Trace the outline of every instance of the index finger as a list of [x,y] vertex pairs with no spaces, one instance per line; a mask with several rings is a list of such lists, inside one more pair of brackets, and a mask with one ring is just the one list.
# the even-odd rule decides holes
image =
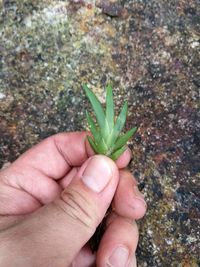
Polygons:
[[72,167],[81,166],[93,153],[89,146],[86,144],[86,140],[87,132],[69,132],[67,133],[60,133],[47,138],[20,156],[9,168],[19,169],[24,167],[38,170],[44,175],[54,179],[60,179],[69,172]]
[[[91,156],[95,154],[88,143],[87,138],[88,132],[69,132],[65,133],[60,133],[47,138],[27,151],[18,158],[13,164],[9,166],[10,170],[23,170],[26,166],[26,169],[36,170],[46,176],[56,180],[65,177],[73,167],[79,167]],[[116,162],[118,168],[123,168],[127,166],[131,158],[131,153],[128,148],[120,157]]]

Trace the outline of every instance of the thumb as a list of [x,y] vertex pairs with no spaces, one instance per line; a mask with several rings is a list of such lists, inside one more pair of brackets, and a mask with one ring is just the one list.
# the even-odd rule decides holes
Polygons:
[[[36,262],[34,266],[49,266],[49,262],[53,266],[68,266],[76,255],[94,233],[96,228],[103,218],[111,202],[118,183],[118,171],[117,167],[113,161],[105,156],[97,155],[87,160],[80,169],[76,178],[62,193],[59,199],[43,207],[31,215],[22,223],[17,228],[18,234],[13,236],[19,236],[19,231],[23,233],[23,243],[17,241],[17,248],[12,248],[19,251],[17,255],[21,255],[21,250],[25,253],[29,253],[27,248],[30,246],[34,249],[34,253],[24,256],[32,262]],[[48,259],[47,265],[44,264],[44,260]],[[33,248],[33,241],[35,242]]]

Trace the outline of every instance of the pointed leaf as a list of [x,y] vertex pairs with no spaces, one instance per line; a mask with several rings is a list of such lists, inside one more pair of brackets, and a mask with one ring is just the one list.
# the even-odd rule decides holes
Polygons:
[[109,145],[113,146],[115,142],[123,128],[126,121],[127,109],[128,107],[127,102],[125,102],[119,115],[117,119],[111,135],[111,139]]
[[95,142],[97,143],[99,142],[101,137],[99,132],[95,124],[95,123],[92,118],[90,114],[86,111],[87,123],[88,121],[89,128],[93,136]]
[[94,151],[94,152],[98,153],[98,150],[96,145],[93,139],[89,136],[87,136],[88,142],[89,142],[91,146]]
[[117,150],[126,144],[127,142],[131,137],[137,130],[137,127],[135,127],[133,128],[125,133],[125,134],[118,138],[114,146],[114,149],[112,150],[116,151]]
[[118,159],[121,154],[124,154],[122,153],[126,150],[126,146],[124,146],[122,147],[113,153],[111,154],[110,158],[114,160],[114,161]]
[[111,85],[108,85],[106,89],[106,119],[108,123],[109,128],[111,131],[114,125],[114,109],[113,94]]
[[102,142],[101,140],[101,142],[97,144],[97,146],[98,154],[102,154],[105,155],[108,149],[107,150],[107,146],[106,148],[105,146]]
[[106,124],[105,114],[102,106],[100,102],[93,92],[86,86],[88,85],[83,85],[83,87],[88,98],[91,104],[96,115],[97,121],[102,132],[105,135],[108,131]]
[[92,137],[88,136],[87,137],[87,138],[90,144],[93,149],[97,154],[101,154],[105,155],[108,149],[106,148],[108,147],[105,147],[102,141],[102,138],[101,140],[98,144],[96,143],[95,142]]

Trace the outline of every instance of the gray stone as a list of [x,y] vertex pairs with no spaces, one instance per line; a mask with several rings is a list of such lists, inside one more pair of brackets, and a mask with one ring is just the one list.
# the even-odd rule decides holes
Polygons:
[[129,114],[126,129],[138,125],[139,130],[130,144],[133,154],[133,159],[130,165],[130,169],[138,180],[140,188],[145,195],[148,203],[148,214],[139,222],[141,235],[137,254],[139,267],[196,267],[200,265],[200,189],[200,168],[199,153],[200,149],[199,76],[200,5],[198,0],[186,1],[148,1],[144,0],[128,1],[108,1],[105,6],[94,5],[94,1],[47,1],[31,0],[11,1],[0,1],[0,86],[2,94],[6,96],[0,98],[0,165],[2,166],[15,159],[25,150],[49,135],[62,131],[84,130],[86,124],[84,112],[88,105],[81,86],[86,81],[103,102],[105,92],[104,88],[106,83],[111,82],[114,87],[114,92],[117,110],[126,97],[129,104]]

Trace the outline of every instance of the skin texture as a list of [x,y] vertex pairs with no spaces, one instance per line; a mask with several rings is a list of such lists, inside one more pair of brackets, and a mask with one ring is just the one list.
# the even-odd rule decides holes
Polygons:
[[[124,266],[136,266],[135,253],[138,240],[138,232],[135,220],[140,218],[145,214],[146,204],[142,195],[137,188],[137,183],[129,171],[125,169],[132,157],[129,149],[115,162],[105,156],[95,155],[87,142],[86,132],[77,132],[73,133],[63,133],[55,135],[46,139],[25,153],[9,166],[0,172],[0,267],[50,267],[68,267],[84,267],[123,266],[118,263],[113,263],[115,259],[112,254],[118,247],[127,249],[127,253],[122,249],[123,253],[128,255],[127,261]],[[94,233],[96,228],[103,218],[111,202],[113,210],[108,219],[107,228],[99,246],[97,253],[92,254],[87,243]]]

